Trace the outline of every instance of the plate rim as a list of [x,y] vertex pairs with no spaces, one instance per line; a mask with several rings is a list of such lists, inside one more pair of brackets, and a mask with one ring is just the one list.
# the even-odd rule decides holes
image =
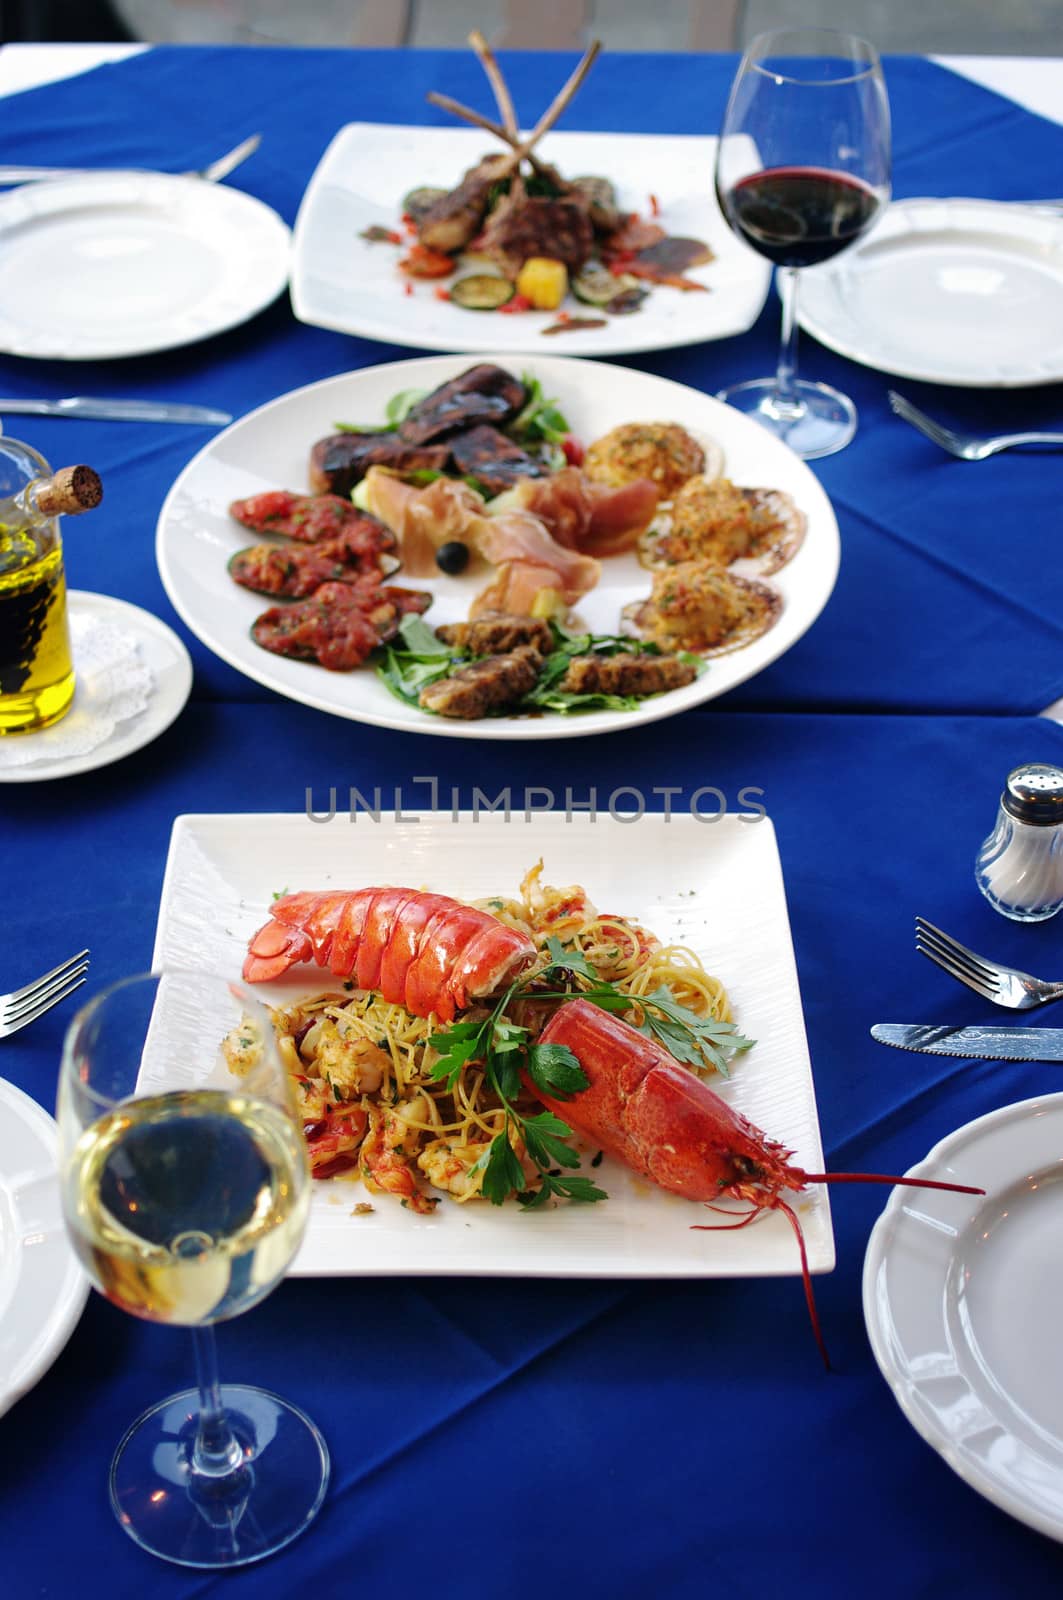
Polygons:
[[[291,297],[293,314],[304,324],[377,342],[449,354],[455,349],[455,338],[421,329],[416,338],[405,332],[400,322],[322,318],[306,302],[306,238],[330,162],[336,159],[336,153],[359,129],[378,129],[415,135],[473,133],[463,127],[438,124],[383,123],[358,120],[340,126],[326,147],[301,197],[292,236]],[[677,321],[674,332],[663,339],[652,335],[616,345],[601,337],[601,330],[576,334],[564,347],[571,355],[626,357],[738,337],[753,327],[763,310],[772,287],[771,264],[751,250],[747,251],[751,278],[759,271],[763,279],[762,293],[751,296],[751,314],[717,333],[684,332]],[[594,137],[644,143],[662,141],[715,145],[717,134],[638,133],[592,129],[551,130],[546,140],[563,142],[569,138]],[[537,326],[534,334],[508,351],[509,356],[532,355],[542,349],[542,336]],[[486,353],[495,345],[485,342],[463,345],[469,352]],[[706,182],[705,203],[716,206],[711,182]]]
[[[456,1265],[450,1257],[431,1267],[405,1262],[384,1266],[356,1262],[338,1269],[334,1262],[327,1273],[317,1266],[300,1267],[298,1254],[287,1270],[286,1277],[411,1277],[462,1276],[501,1279],[513,1275],[534,1278],[622,1281],[700,1281],[802,1276],[797,1250],[784,1267],[767,1266],[698,1272],[685,1267],[666,1270],[652,1266],[618,1269],[616,1265],[593,1269],[584,1265],[565,1270],[525,1261],[508,1273],[491,1266]],[[823,1136],[816,1085],[778,835],[770,814],[757,819],[771,845],[770,867],[782,912],[779,957],[796,1008],[800,1042],[800,1077],[807,1104],[813,1156],[822,1160]],[[298,828],[308,819],[301,812],[195,812],[178,814],[173,820],[159,900],[151,968],[156,971],[165,961],[164,914],[173,897],[180,855],[189,840],[195,848],[197,826],[246,833],[248,826]],[[385,825],[399,830],[416,819],[435,823],[440,829],[460,826],[466,835],[473,825],[501,832],[525,821],[515,812],[512,821],[500,813],[459,811],[457,824],[449,807],[434,811],[401,807],[401,819],[385,816]],[[810,1269],[815,1276],[830,1272],[836,1267],[837,1251],[829,1186],[818,1184],[812,1197],[823,1238],[810,1251]],[[529,822],[572,831],[600,826],[627,826],[610,817],[558,810],[533,813]],[[694,842],[697,819],[689,814],[646,811],[638,822],[685,830]],[[728,811],[719,821],[742,832],[738,814]],[[353,870],[342,861],[338,865],[341,876],[350,876]],[[307,982],[313,985],[312,969],[307,969]],[[780,1236],[790,1238],[788,1228]]]
[[[713,691],[712,660],[706,674],[695,683],[647,701],[641,709],[627,712],[593,712],[574,718],[551,712],[540,718],[489,718],[489,730],[481,724],[425,715],[423,720],[398,720],[385,709],[380,712],[321,705],[312,683],[305,692],[295,686],[279,686],[270,669],[271,656],[265,651],[262,667],[253,673],[231,648],[206,637],[201,623],[191,615],[178,592],[172,554],[181,548],[181,539],[168,532],[168,524],[196,471],[249,423],[306,396],[367,377],[395,374],[396,388],[404,386],[402,375],[414,367],[430,367],[440,380],[471,362],[513,363],[515,351],[436,354],[390,361],[342,372],[298,386],[255,407],[209,439],[180,471],[166,495],[157,518],[154,549],[157,568],[167,597],[184,624],[205,647],[245,677],[281,697],[341,719],[398,732],[447,738],[525,741],[599,736],[639,727],[706,706],[775,663],[803,638],[820,618],[833,593],[840,568],[841,542],[836,513],[827,492],[807,464],[792,456],[806,476],[809,496],[817,499],[827,545],[821,553],[822,577],[814,612],[797,635],[776,649],[770,645],[786,636],[773,630],[751,645],[770,650],[766,658]],[[725,410],[729,425],[752,430],[747,437],[759,441],[759,424],[689,384],[614,362],[599,362],[582,356],[539,356],[535,370],[596,374],[603,383],[611,373],[672,390],[700,405]],[[744,651],[714,658],[728,663],[741,660]],[[684,697],[680,704],[667,705],[671,696]],[[772,439],[769,448],[787,447]],[[709,690],[690,696],[701,685]]]
[[[912,1393],[899,1366],[893,1361],[876,1306],[876,1279],[889,1254],[893,1221],[906,1202],[905,1190],[895,1188],[869,1235],[862,1275],[862,1308],[868,1338],[877,1366],[899,1408],[920,1437],[928,1444],[963,1482],[1013,1518],[1057,1541],[1063,1541],[1063,1509],[1055,1519],[1031,1506],[972,1457],[957,1449],[954,1440],[935,1428],[931,1413],[913,1404]],[[905,1175],[920,1177],[938,1176],[955,1151],[983,1132],[998,1129],[1046,1110],[1063,1118],[1063,1091],[1033,1096],[983,1113],[942,1137]],[[992,1189],[981,1199],[980,1206],[992,1199]],[[957,1374],[969,1388],[965,1375]]]
[[[829,349],[873,371],[918,382],[936,383],[962,388],[1015,389],[1041,387],[1063,381],[1063,343],[1058,368],[1047,372],[1041,370],[1033,375],[1018,373],[1006,375],[980,376],[937,365],[921,366],[917,363],[882,360],[861,345],[831,330],[830,322],[808,309],[809,285],[817,279],[826,284],[837,275],[846,272],[874,240],[878,229],[874,229],[834,263],[805,271],[798,297],[797,316],[801,329]],[[893,201],[883,215],[883,226],[891,216],[903,218],[905,213],[923,208],[969,207],[979,209],[990,221],[1000,224],[991,231],[1016,237],[1016,221],[1043,226],[1055,223],[1063,249],[1063,220],[1017,202],[957,196],[942,197],[920,196]]]
[[[0,330],[0,354],[28,359],[80,362],[136,358],[191,346],[242,325],[275,302],[289,284],[292,259],[292,230],[277,211],[258,197],[226,183],[211,183],[198,177],[133,169],[127,172],[94,172],[50,179],[43,185],[49,198],[61,198],[62,191],[69,188],[107,191],[109,185],[134,178],[149,188],[181,188],[201,201],[205,190],[215,197],[205,202],[209,205],[221,204],[237,212],[254,213],[270,235],[272,272],[257,273],[251,283],[254,293],[247,293],[244,305],[212,321],[200,331],[175,338],[164,333],[148,342],[99,344],[86,351],[40,350],[33,339],[6,339]],[[4,213],[6,201],[14,204],[24,185],[0,195],[0,244],[6,224]]]
[[184,643],[169,625],[147,610],[117,597],[79,589],[66,591],[71,608],[109,612],[114,611],[133,628],[147,633],[164,642],[173,650],[176,679],[172,692],[172,704],[160,715],[158,708],[153,716],[150,707],[143,713],[120,724],[108,739],[82,755],[51,762],[44,766],[29,765],[0,771],[0,784],[42,782],[72,777],[116,763],[150,744],[174,723],[183,711],[190,697],[194,674],[190,655]]
[[[65,1268],[61,1278],[57,1278],[57,1297],[52,1301],[48,1320],[42,1328],[35,1328],[29,1344],[37,1352],[14,1385],[0,1378],[0,1418],[35,1387],[65,1348],[79,1321],[90,1292],[90,1285],[67,1239]],[[58,1129],[54,1118],[34,1099],[9,1080],[0,1078],[0,1107],[4,1106],[29,1127],[53,1150],[58,1166]]]

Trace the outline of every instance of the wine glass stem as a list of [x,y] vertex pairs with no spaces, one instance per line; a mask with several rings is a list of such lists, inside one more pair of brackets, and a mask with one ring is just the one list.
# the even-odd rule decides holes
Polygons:
[[235,1472],[243,1462],[243,1452],[232,1431],[221,1397],[217,1366],[216,1341],[213,1326],[192,1327],[200,1405],[200,1414],[191,1463],[193,1473],[217,1479]]
[[773,398],[773,408],[778,416],[800,416],[804,407],[796,389],[798,324],[797,317],[798,273],[795,268],[780,266],[777,270],[777,286],[782,308],[781,340]]

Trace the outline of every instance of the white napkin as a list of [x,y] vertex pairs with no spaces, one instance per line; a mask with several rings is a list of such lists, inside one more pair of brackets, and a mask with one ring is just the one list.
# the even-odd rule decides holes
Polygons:
[[0,738],[0,770],[66,761],[86,754],[110,739],[118,724],[144,712],[155,688],[152,672],[142,659],[140,645],[135,634],[117,625],[76,611],[72,606],[69,617],[72,651],[76,676],[76,689],[71,708],[59,722],[39,731]]

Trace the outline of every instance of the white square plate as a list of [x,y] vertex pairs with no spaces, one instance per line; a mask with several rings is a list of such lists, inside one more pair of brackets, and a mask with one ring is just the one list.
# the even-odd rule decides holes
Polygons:
[[[291,294],[295,316],[309,324],[421,349],[518,352],[606,355],[683,346],[743,333],[754,323],[764,303],[771,277],[771,265],[738,241],[723,218],[714,193],[715,137],[571,133],[548,134],[538,151],[565,176],[600,174],[612,178],[621,210],[648,216],[651,193],[658,199],[660,224],[671,234],[699,239],[713,249],[715,260],[688,273],[707,293],[656,286],[637,313],[607,319],[607,326],[544,338],[542,330],[556,321],[556,313],[486,314],[441,301],[435,292],[440,280],[415,283],[411,295],[396,264],[403,250],[389,243],[370,243],[360,236],[372,225],[401,231],[402,197],[418,185],[452,189],[491,146],[492,139],[478,130],[357,123],[342,127],[327,149],[305,192],[295,226]],[[569,297],[563,308],[574,314],[598,315]]]
[[[822,1155],[808,1051],[775,836],[770,819],[743,821],[731,813],[705,824],[688,815],[645,814],[638,822],[556,811],[525,816],[519,792],[509,819],[503,814],[388,814],[385,796],[379,822],[362,811],[315,823],[305,815],[201,815],[176,818],[162,893],[153,964],[239,976],[248,938],[266,919],[275,892],[404,883],[470,899],[515,891],[525,871],[542,856],[547,883],[582,883],[598,907],[633,917],[667,941],[689,944],[728,988],[738,1025],[757,1044],[736,1060],[731,1081],[716,1084],[719,1092],[765,1131],[793,1148],[797,1165],[821,1172]],[[369,1198],[358,1180],[337,1179],[316,1184],[308,1231],[291,1270],[296,1275],[481,1275],[680,1278],[785,1275],[799,1272],[797,1245],[785,1217],[766,1213],[756,1225],[739,1231],[692,1232],[690,1224],[716,1220],[703,1207],[661,1191],[606,1158],[595,1174],[609,1201],[525,1213],[516,1205],[441,1203],[432,1216],[418,1216],[385,1197],[372,1196],[372,1215],[353,1216],[353,1207]],[[813,1272],[834,1267],[834,1247],[828,1200],[821,1186],[797,1202]],[[258,991],[271,1004],[328,988],[338,980],[314,967],[302,967]]]

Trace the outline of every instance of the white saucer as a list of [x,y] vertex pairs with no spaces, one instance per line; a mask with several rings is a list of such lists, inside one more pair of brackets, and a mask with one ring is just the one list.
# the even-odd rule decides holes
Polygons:
[[69,1243],[62,1217],[57,1176],[57,1130],[54,1121],[32,1098],[0,1078],[0,1416],[41,1378],[66,1344],[80,1316],[90,1288]]
[[973,387],[1013,387],[1051,383],[1063,379],[1063,218],[1017,204],[968,199],[913,199],[892,204],[867,236],[833,262],[802,272],[797,310],[802,327],[829,348],[880,371],[911,379]]
[[[192,664],[184,644],[171,629],[152,614],[117,598],[76,590],[68,591],[71,623],[79,616],[106,621],[136,636],[142,658],[154,680],[146,710],[118,722],[109,736],[89,751],[75,755],[63,754],[64,720],[40,731],[9,737],[31,742],[36,756],[31,764],[5,768],[0,764],[0,783],[26,783],[72,776],[118,761],[152,741],[173,722],[188,700],[192,682]],[[74,646],[74,665],[77,672],[79,654]],[[71,713],[78,707],[77,689]]]
[[870,1237],[863,1279],[864,1314],[875,1357],[902,1410],[920,1434],[966,1482],[1003,1510],[1050,1537],[1063,1541],[1063,1372],[1059,1336],[1063,1315],[1063,1093],[1021,1102],[977,1119],[940,1142],[912,1174],[985,1187],[985,1198],[928,1190],[896,1189]]
[[291,238],[284,220],[262,202],[238,189],[193,178],[147,172],[108,173],[102,172],[26,184],[0,196],[0,351],[27,357],[80,360],[136,356],[184,345],[240,324],[275,300],[287,284]]

